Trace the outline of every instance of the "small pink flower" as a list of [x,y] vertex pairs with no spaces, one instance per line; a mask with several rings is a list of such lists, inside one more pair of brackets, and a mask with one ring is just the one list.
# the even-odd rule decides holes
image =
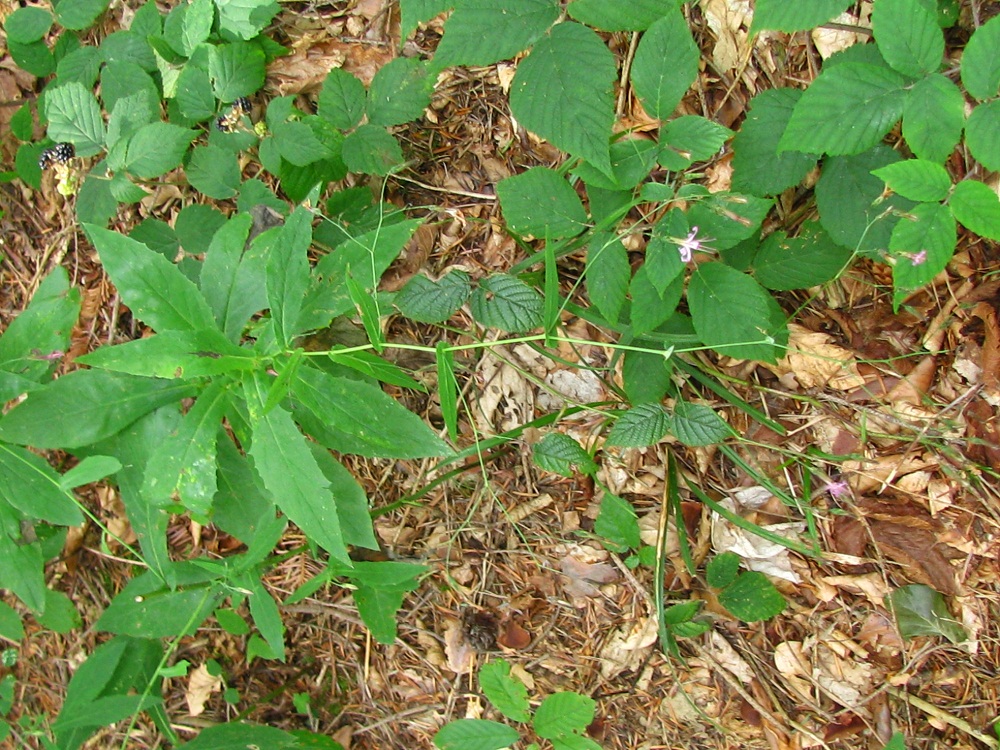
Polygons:
[[685,239],[679,242],[678,252],[683,263],[687,263],[692,261],[693,253],[701,249],[701,241],[695,239],[698,232],[698,227],[694,225]]
[[850,489],[847,481],[839,481],[829,482],[823,489],[830,494],[834,499],[839,498],[849,493]]
[[917,266],[923,264],[927,259],[927,250],[920,250],[920,251],[910,256],[911,262],[913,266]]

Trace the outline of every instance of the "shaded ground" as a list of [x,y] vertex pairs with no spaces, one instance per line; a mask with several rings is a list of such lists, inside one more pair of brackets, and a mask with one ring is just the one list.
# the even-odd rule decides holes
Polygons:
[[[665,467],[672,452],[686,478],[759,525],[812,522],[825,557],[817,561],[766,549],[790,607],[770,622],[745,625],[728,618],[701,578],[688,575],[673,546],[665,586],[677,599],[702,598],[716,622],[710,634],[682,642],[683,660],[669,660],[656,650],[651,570],[630,570],[590,538],[599,499],[588,482],[541,472],[530,460],[533,431],[412,504],[377,518],[377,530],[392,557],[425,562],[432,572],[403,608],[398,643],[386,648],[370,640],[346,591],[330,588],[284,611],[290,649],[287,663],[245,662],[245,641],[209,624],[175,653],[195,666],[217,659],[240,699],[231,705],[213,691],[200,715],[189,716],[186,678],[169,682],[168,709],[182,738],[209,724],[238,718],[328,733],[350,748],[430,748],[433,733],[447,720],[469,716],[499,718],[477,694],[475,666],[502,653],[525,680],[534,702],[557,690],[576,690],[598,701],[592,736],[606,748],[879,748],[893,730],[905,731],[911,748],[996,748],[989,725],[999,716],[998,681],[998,406],[1000,255],[995,245],[965,236],[950,270],[893,316],[887,269],[862,264],[815,294],[786,298],[785,310],[796,311],[789,356],[774,367],[703,357],[735,395],[787,429],[782,437],[705,392],[744,439],[727,452],[662,443],[651,450],[604,450],[601,480],[636,507],[647,541],[655,540],[665,502]],[[419,268],[433,275],[459,264],[475,276],[509,267],[523,255],[498,224],[492,185],[527,166],[557,163],[560,155],[513,124],[502,94],[513,67],[449,72],[423,121],[398,129],[413,168],[388,184],[387,198],[429,219],[385,281],[398,288]],[[38,196],[16,182],[2,186],[4,261],[0,273],[0,321],[4,325],[23,308],[46,271],[61,262],[85,294],[71,355],[139,335],[73,223],[73,211],[50,187]],[[615,378],[613,352],[597,344],[559,354],[589,369],[568,369],[525,346],[503,347],[460,361],[474,419],[462,422],[463,441],[516,428],[573,394],[587,402],[608,398]],[[72,671],[103,638],[91,626],[132,570],[88,528],[50,569],[51,583],[72,596],[85,626],[65,637],[44,631],[28,617],[16,667],[17,701],[13,716],[52,720]],[[366,79],[397,53],[398,11],[368,1],[288,7],[275,35],[297,52],[274,66],[263,96],[312,92],[335,63]],[[774,36],[748,50],[744,34],[723,29],[707,11],[693,10],[691,20],[705,55],[704,71],[682,108],[735,127],[758,90],[811,81],[820,57],[806,36]],[[936,636],[902,642],[882,601],[890,589],[918,581],[945,593],[972,640],[957,647]],[[351,465],[378,508],[423,488],[433,466],[372,461]],[[697,563],[739,533],[683,491],[685,524]],[[233,539],[176,519],[169,542],[177,557],[226,554]],[[266,583],[280,601],[320,569],[305,556],[295,556],[276,569]],[[811,466],[811,512],[804,515],[754,491],[761,475],[798,496]],[[169,221],[188,197],[166,194],[119,219],[123,228],[149,214]],[[113,490],[95,487],[84,498],[110,523],[127,532]],[[0,85],[7,100],[32,96],[34,82],[0,63]],[[690,178],[726,188],[729,158],[725,153]],[[576,437],[593,439],[602,422],[586,411],[560,426]],[[441,26],[432,22],[404,47],[404,55],[432,52]],[[388,339],[432,344],[442,331],[392,326]],[[647,120],[628,90],[619,97],[622,121],[640,129]],[[144,720],[125,744],[138,748],[162,746]],[[783,219],[800,213],[806,197],[791,190],[778,203]],[[99,734],[88,747],[118,747],[122,727]],[[395,393],[436,423],[438,405]],[[567,318],[573,335],[600,343],[602,333]],[[583,264],[571,255],[563,260],[568,291]],[[433,363],[410,359],[405,365],[430,375]],[[629,37],[612,38],[613,49],[627,57]],[[23,728],[16,746],[41,747]],[[304,541],[289,534],[282,546],[293,550]],[[461,311],[451,323],[455,331],[469,323]],[[292,700],[307,693],[310,710]]]

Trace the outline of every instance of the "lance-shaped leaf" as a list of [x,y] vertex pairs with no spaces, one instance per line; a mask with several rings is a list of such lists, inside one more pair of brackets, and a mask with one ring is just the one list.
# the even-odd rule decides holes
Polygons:
[[[267,304],[265,269],[265,245],[269,239],[262,236],[259,248],[256,242],[247,250],[246,245],[253,218],[248,214],[238,214],[218,229],[212,239],[205,257],[200,279],[200,287],[219,325],[229,340],[238,341],[244,327],[253,314],[265,308]],[[280,236],[280,230],[275,229],[272,237]]]
[[304,298],[310,279],[307,252],[312,239],[311,213],[304,208],[300,208],[292,213],[281,230],[281,239],[272,246],[267,261],[266,271],[268,304],[270,308],[276,337],[282,345],[287,345],[298,331],[296,327]]
[[83,516],[72,495],[60,488],[60,477],[42,458],[19,447],[0,443],[0,497],[29,518],[35,518],[54,524],[66,526],[77,526],[83,523]]
[[258,360],[249,349],[241,349],[227,340],[216,328],[206,331],[168,331],[146,338],[138,339],[114,346],[104,346],[76,360],[91,367],[143,376],[162,378],[187,378],[211,376],[239,370],[248,370],[258,366]]

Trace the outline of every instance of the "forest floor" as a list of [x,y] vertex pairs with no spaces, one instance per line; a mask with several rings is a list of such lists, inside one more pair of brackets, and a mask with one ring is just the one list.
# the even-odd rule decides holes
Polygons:
[[[737,396],[786,428],[781,436],[724,403],[714,404],[741,437],[725,452],[670,443],[603,456],[601,480],[635,507],[646,542],[655,542],[666,507],[666,467],[671,453],[683,477],[752,522],[805,534],[806,517],[759,492],[759,476],[801,495],[800,458],[822,467],[826,481],[812,482],[809,519],[823,556],[810,559],[767,544],[724,521],[682,489],[684,519],[696,565],[724,544],[766,561],[789,605],[780,616],[757,624],[736,622],[718,604],[701,576],[690,576],[674,546],[664,585],[672,598],[702,598],[715,623],[706,635],[680,641],[682,658],[667,657],[657,648],[652,569],[628,567],[591,536],[600,498],[589,481],[542,472],[529,460],[533,431],[413,503],[376,517],[376,529],[390,556],[429,565],[430,575],[403,605],[396,644],[382,647],[369,637],[346,590],[331,587],[283,610],[289,648],[286,663],[245,659],[246,641],[209,624],[179,646],[175,658],[197,667],[213,659],[223,666],[225,685],[181,677],[167,681],[167,709],[183,739],[193,738],[200,726],[237,719],[323,732],[350,749],[431,748],[435,730],[456,717],[500,718],[478,693],[476,671],[498,655],[511,662],[536,702],[555,691],[572,689],[596,700],[598,715],[589,735],[608,750],[882,748],[893,731],[904,731],[910,749],[999,747],[991,724],[1000,716],[1000,502],[999,249],[975,237],[964,236],[948,270],[894,313],[887,269],[863,261],[826,287],[783,299],[792,329],[789,354],[774,366],[703,356]],[[494,184],[528,166],[559,164],[561,154],[517,127],[505,100],[514,62],[478,69],[454,69],[440,79],[425,118],[396,130],[411,166],[384,184],[386,200],[428,219],[384,280],[384,288],[397,289],[419,270],[435,276],[456,265],[476,276],[508,269],[524,255],[500,224]],[[16,316],[55,263],[66,267],[85,300],[70,356],[142,335],[138,324],[123,325],[117,296],[75,222],[73,205],[47,185],[39,194],[15,182],[1,186],[3,251],[0,273],[0,329]],[[439,17],[401,45],[395,2],[285,4],[271,35],[293,51],[272,65],[254,107],[276,95],[296,94],[306,109],[329,69],[339,65],[366,81],[395,54],[431,55],[443,28]],[[817,74],[823,40],[801,33],[748,40],[744,2],[705,2],[689,11],[703,55],[701,74],[680,109],[736,128],[753,96],[766,88],[805,85]],[[9,720],[33,716],[41,728],[57,714],[71,673],[102,639],[93,622],[134,571],[93,529],[84,529],[49,570],[51,584],[70,595],[84,626],[63,636],[44,630],[25,615],[27,635],[18,646],[16,706]],[[458,362],[475,419],[462,422],[461,444],[517,427],[551,407],[552,386],[592,402],[608,397],[606,385],[524,346],[499,347]],[[938,635],[902,639],[884,600],[889,591],[916,582],[940,591],[969,638],[955,645]],[[425,486],[432,463],[356,460],[349,464],[378,509]],[[178,516],[170,530],[169,546],[180,557],[227,554],[232,538]],[[168,221],[195,196],[184,186],[168,185],[115,220],[125,230],[149,215]],[[321,567],[305,554],[287,558],[265,581],[280,602]],[[98,485],[84,498],[124,538],[129,530],[113,488]],[[0,99],[14,101],[37,94],[36,81],[0,58]],[[577,319],[564,324],[594,346],[560,353],[565,361],[609,362],[598,331]],[[388,341],[433,344],[441,335],[464,341],[458,333],[394,322]],[[717,190],[728,187],[730,157],[725,151],[691,177]],[[619,91],[619,121],[633,129],[653,128],[630,90]],[[126,747],[165,747],[150,723],[139,721]],[[809,205],[807,190],[781,195],[777,209],[785,217]],[[127,26],[130,11],[116,2],[99,33]],[[89,748],[120,747],[121,726],[96,734]],[[592,435],[600,424],[588,416],[561,425],[576,436]],[[580,275],[582,259],[571,255],[561,261],[567,291]],[[389,351],[406,368],[432,370],[433,363]],[[434,419],[438,405],[409,399],[406,405]],[[629,55],[629,35],[609,36],[615,53]],[[280,545],[291,551],[304,542],[294,531]],[[0,108],[0,129],[6,130],[11,108]],[[238,690],[238,701],[226,703],[222,688]],[[2,160],[12,164],[12,147],[4,142]]]

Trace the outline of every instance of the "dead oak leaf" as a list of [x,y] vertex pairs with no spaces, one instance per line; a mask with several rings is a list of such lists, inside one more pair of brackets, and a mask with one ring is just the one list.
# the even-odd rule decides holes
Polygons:
[[560,561],[560,569],[564,576],[564,591],[572,597],[596,597],[600,595],[599,585],[615,582],[619,579],[618,570],[605,563],[588,563],[570,555],[566,555]]

